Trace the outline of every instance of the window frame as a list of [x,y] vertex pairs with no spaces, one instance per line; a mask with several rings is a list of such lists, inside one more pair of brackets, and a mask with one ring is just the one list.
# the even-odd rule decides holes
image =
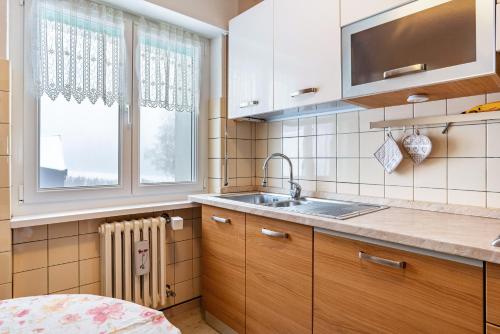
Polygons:
[[24,6],[19,6],[15,0],[10,0],[17,5],[11,7],[11,26],[15,34],[23,37],[22,42],[10,46],[12,72],[20,76],[12,82],[12,110],[21,110],[22,112],[12,114],[12,181],[11,202],[13,216],[20,216],[78,210],[90,210],[95,208],[125,206],[185,199],[188,194],[206,191],[206,179],[208,168],[208,144],[201,139],[208,138],[208,129],[202,124],[208,124],[208,105],[210,89],[210,55],[208,42],[202,58],[199,109],[195,113],[195,149],[196,181],[191,183],[147,184],[141,184],[139,177],[140,158],[139,151],[140,111],[138,101],[138,86],[135,68],[135,45],[134,22],[137,16],[124,11],[125,27],[127,89],[129,102],[119,106],[119,130],[120,134],[119,151],[119,184],[115,186],[104,186],[73,188],[40,189],[38,180],[39,170],[39,113],[37,100],[30,91],[29,83],[32,78],[31,55],[24,50],[31,40],[30,29],[25,29],[25,20],[30,14],[30,0],[26,1]]

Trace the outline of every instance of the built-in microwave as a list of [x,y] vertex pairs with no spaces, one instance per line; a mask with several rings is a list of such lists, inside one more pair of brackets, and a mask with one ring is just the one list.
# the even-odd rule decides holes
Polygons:
[[[478,88],[477,82],[473,82],[460,94],[468,94],[483,90],[500,90],[496,62],[495,31],[495,0],[418,0],[402,6],[349,25],[342,29],[342,53],[343,99],[360,103],[370,101],[365,97],[400,91],[419,93],[417,88],[435,86],[445,83],[488,77],[488,83],[480,83],[486,87]],[[378,99],[376,105],[384,104],[384,99]],[[393,104],[399,99],[391,99],[387,104]],[[425,90],[431,94],[433,90]],[[442,92],[444,86],[439,86]],[[496,79],[491,80],[493,74]]]

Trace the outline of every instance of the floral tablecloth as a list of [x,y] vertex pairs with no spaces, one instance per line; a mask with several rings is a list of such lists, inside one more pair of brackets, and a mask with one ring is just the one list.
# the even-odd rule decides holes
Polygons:
[[180,334],[181,332],[168,321],[161,312],[132,303],[126,301],[92,295],[70,295],[56,295],[27,297],[0,301],[0,334],[29,333],[71,334],[76,333],[103,334],[107,333],[168,334]]

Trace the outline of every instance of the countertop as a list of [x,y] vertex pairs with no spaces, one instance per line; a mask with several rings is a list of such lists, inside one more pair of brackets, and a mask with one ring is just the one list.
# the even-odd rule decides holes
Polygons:
[[219,194],[203,194],[188,196],[191,201],[199,203],[271,218],[283,220],[310,226],[399,244],[447,254],[500,264],[500,248],[490,246],[491,242],[500,234],[500,219],[464,215],[440,212],[436,212],[405,208],[391,207],[387,209],[345,220],[340,220],[310,215],[306,215],[258,205],[233,201],[219,197]]

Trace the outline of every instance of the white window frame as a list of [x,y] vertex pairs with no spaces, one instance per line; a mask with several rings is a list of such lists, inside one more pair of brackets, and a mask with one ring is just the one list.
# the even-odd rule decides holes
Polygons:
[[37,99],[29,92],[29,83],[32,77],[30,54],[24,50],[26,44],[31,42],[30,29],[25,29],[24,21],[29,15],[29,0],[26,0],[25,6],[20,6],[18,0],[10,0],[10,18],[11,36],[23,36],[22,42],[11,44],[10,51],[12,78],[11,110],[18,110],[22,112],[12,112],[12,178],[11,204],[13,216],[21,216],[110,207],[114,207],[155,203],[186,199],[187,195],[206,191],[206,183],[208,167],[208,143],[201,138],[208,138],[208,112],[210,85],[210,53],[207,46],[203,59],[200,87],[200,106],[195,116],[196,128],[195,160],[196,172],[196,181],[192,183],[141,184],[139,177],[140,158],[139,154],[140,120],[138,97],[138,85],[136,81],[134,55],[135,51],[133,27],[134,16],[125,12],[125,36],[127,47],[127,66],[126,71],[130,102],[120,107],[119,127],[120,137],[119,186],[100,186],[84,188],[39,189],[38,176],[38,165],[39,148]]

